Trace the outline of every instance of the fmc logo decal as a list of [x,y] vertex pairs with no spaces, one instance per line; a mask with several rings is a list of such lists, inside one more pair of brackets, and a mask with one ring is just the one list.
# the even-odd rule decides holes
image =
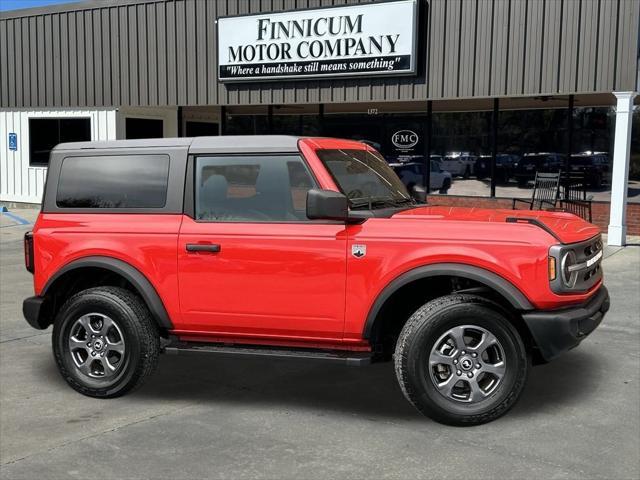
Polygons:
[[399,149],[404,150],[410,149],[414,147],[418,142],[419,138],[418,134],[413,131],[409,130],[399,130],[393,134],[391,139],[394,146]]

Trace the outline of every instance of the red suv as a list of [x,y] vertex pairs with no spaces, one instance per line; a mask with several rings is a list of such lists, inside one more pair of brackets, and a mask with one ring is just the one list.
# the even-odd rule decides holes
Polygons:
[[53,353],[62,376],[77,391],[93,397],[116,397],[140,385],[156,366],[160,352],[190,351],[299,358],[358,365],[393,359],[398,380],[407,399],[423,413],[442,423],[470,425],[493,420],[511,408],[521,393],[531,364],[548,361],[576,345],[598,326],[610,303],[601,277],[602,245],[598,228],[568,213],[435,207],[416,204],[380,154],[366,144],[347,140],[278,136],[230,137],[226,136],[61,144],[52,151],[42,209],[33,231],[25,236],[26,268],[34,274],[35,296],[24,300],[23,311],[28,323],[39,330],[53,325]]

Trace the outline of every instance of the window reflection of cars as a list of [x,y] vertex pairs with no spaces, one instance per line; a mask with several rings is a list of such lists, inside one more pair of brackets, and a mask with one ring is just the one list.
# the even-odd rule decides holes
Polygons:
[[519,187],[525,187],[529,182],[535,178],[536,172],[545,173],[554,173],[562,170],[565,164],[565,155],[556,153],[527,153],[518,162],[517,166],[514,170],[514,175]]
[[[414,187],[423,185],[423,181],[425,173],[425,167],[424,163],[416,162],[411,162],[407,163],[392,163],[391,166],[411,193]],[[432,158],[430,164],[431,168],[430,177],[430,190],[438,190],[439,193],[446,194],[451,186],[452,180],[452,176],[450,172],[442,170],[438,161]]]
[[474,168],[477,157],[467,152],[449,152],[442,158],[441,167],[445,170],[449,172],[454,176],[459,176],[465,178],[467,178],[474,173]]
[[[514,154],[497,154],[496,159],[495,176],[497,182],[507,183],[513,174],[513,172],[519,161],[520,157]],[[480,155],[476,161],[474,170],[477,179],[482,180],[491,177],[491,155]]]
[[589,151],[572,155],[569,166],[571,172],[580,172],[584,173],[586,183],[590,186],[596,188],[601,188],[604,183],[610,183],[611,178],[611,174],[609,162],[608,153],[604,152],[591,152]]

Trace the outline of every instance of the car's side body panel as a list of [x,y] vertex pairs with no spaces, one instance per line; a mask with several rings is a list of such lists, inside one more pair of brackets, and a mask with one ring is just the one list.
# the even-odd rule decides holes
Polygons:
[[481,222],[450,222],[435,219],[426,221],[409,218],[403,220],[400,214],[391,219],[371,219],[360,225],[350,226],[348,253],[354,245],[366,245],[366,256],[357,258],[349,254],[347,266],[347,305],[345,327],[345,338],[360,338],[363,331],[363,323],[377,298],[388,284],[405,273],[421,266],[454,263],[473,266],[498,276],[517,288],[535,308],[546,309],[583,302],[598,288],[599,283],[588,293],[577,295],[558,295],[551,291],[548,280],[548,234],[541,229],[529,225],[501,224],[488,225]]
[[[345,254],[346,242],[345,226],[341,224],[301,223],[269,223],[197,222],[185,216],[178,243],[179,290],[182,316],[174,325],[180,334],[195,331],[210,335],[230,335],[262,338],[284,337],[335,341],[343,336],[346,266]],[[219,252],[188,252],[186,244],[215,244],[220,246]]]
[[178,296],[177,258],[177,239],[183,216],[178,214],[173,215],[117,214],[96,214],[72,213],[68,214],[42,213],[34,229],[35,245],[36,249],[34,282],[35,292],[39,296],[47,283],[59,270],[79,259],[96,256],[114,258],[126,263],[142,272],[155,289],[162,300],[169,316],[173,322],[180,319]]

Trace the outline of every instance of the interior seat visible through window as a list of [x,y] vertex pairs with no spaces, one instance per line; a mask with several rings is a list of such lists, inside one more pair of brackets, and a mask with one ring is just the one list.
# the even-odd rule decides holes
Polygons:
[[239,156],[237,157],[200,157],[196,159],[196,216],[197,220],[228,222],[285,222],[306,221],[306,194],[310,188],[314,188],[314,182],[300,156]]

